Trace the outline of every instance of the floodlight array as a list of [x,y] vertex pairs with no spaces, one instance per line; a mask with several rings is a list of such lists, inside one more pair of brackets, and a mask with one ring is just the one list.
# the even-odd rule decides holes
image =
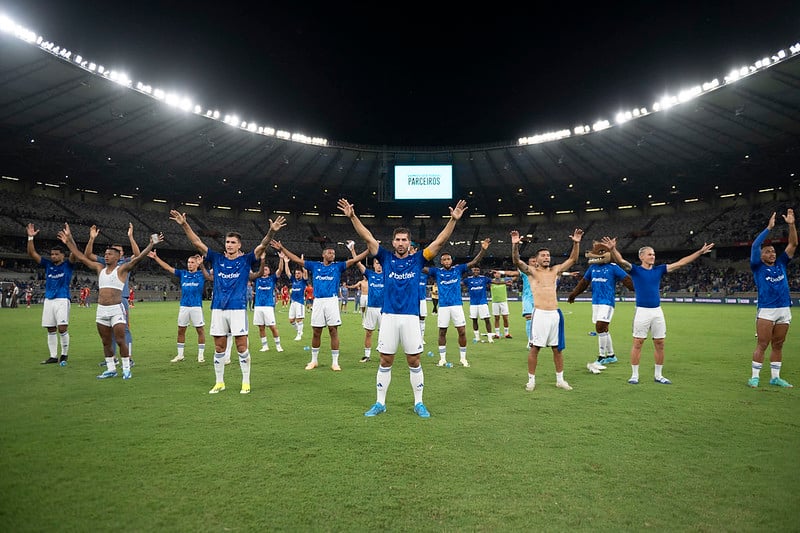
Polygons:
[[[789,54],[784,50],[780,50],[771,56],[759,59],[752,64],[733,69],[721,82],[716,78],[698,85],[680,91],[675,95],[665,95],[655,102],[654,102],[649,111],[646,107],[635,108],[631,110],[617,112],[614,125],[621,125],[629,121],[662,111],[691,100],[701,95],[715,90],[723,86],[734,83],[761,70],[774,66],[789,57],[800,53],[800,42],[789,46]],[[518,138],[518,145],[527,145],[538,144],[601,131],[613,127],[609,120],[597,120],[593,125],[579,125],[574,127],[571,132],[567,129],[554,132],[549,132]]]
[[[70,50],[44,38],[35,32],[16,23],[5,15],[0,15],[0,31],[11,35],[29,44],[37,46],[43,50],[94,75],[99,76],[160,101],[167,105],[211,120],[220,121],[221,113],[217,110],[203,110],[202,106],[196,104],[187,96],[165,91],[140,81],[134,82],[125,72],[109,69],[98,63],[86,59],[83,55],[74,54]],[[280,138],[294,142],[324,146],[328,144],[328,140],[322,137],[312,137],[299,133],[294,133],[260,125],[255,122],[241,121],[234,115],[224,115],[223,122],[229,125],[254,134]]]

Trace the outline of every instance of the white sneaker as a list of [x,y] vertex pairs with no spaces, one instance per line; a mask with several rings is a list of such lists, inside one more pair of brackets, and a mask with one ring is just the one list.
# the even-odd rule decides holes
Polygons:
[[591,362],[586,365],[587,370],[591,372],[593,374],[599,374],[602,372],[601,371],[594,362]]
[[441,367],[442,367],[446,366],[447,362],[446,360],[441,360],[436,363],[436,366]]
[[561,381],[561,382],[556,383],[556,387],[568,391],[573,390],[571,386],[565,381]]
[[260,352],[265,352],[270,350],[268,349],[270,349],[268,345],[263,345],[261,349],[260,348]]
[[276,345],[276,351],[279,352],[283,352],[284,350],[281,345]]
[[460,361],[460,363],[461,365],[466,368],[470,367],[470,366],[469,362],[465,359],[464,359]]
[[200,363],[204,363],[205,361],[205,360],[204,356],[200,355],[199,355],[197,360],[199,364]]
[[231,359],[230,356],[223,358],[223,361],[225,365],[229,365],[231,363]]
[[176,363],[184,360],[184,356],[180,355],[178,355],[169,361],[172,363]]
[[294,341],[297,341],[302,340],[302,335],[298,334],[294,339]]
[[528,382],[525,387],[525,390],[531,392],[529,391],[533,391],[535,388],[535,382]]

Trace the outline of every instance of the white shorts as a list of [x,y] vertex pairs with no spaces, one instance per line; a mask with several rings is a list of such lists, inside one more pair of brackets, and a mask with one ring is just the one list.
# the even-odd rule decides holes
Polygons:
[[259,306],[254,308],[253,313],[253,324],[257,326],[276,326],[275,311],[273,306]]
[[337,326],[341,325],[341,316],[337,297],[315,298],[312,305],[311,320],[311,326],[316,327]]
[[759,308],[757,314],[757,318],[769,321],[776,325],[779,324],[790,324],[792,317],[790,307],[782,307],[780,308]]
[[425,318],[427,315],[427,300],[425,299],[421,299],[420,302],[419,318]]
[[121,304],[109,305],[97,305],[96,314],[96,323],[113,328],[117,324],[127,324],[127,315],[125,307]]
[[367,308],[368,300],[368,295],[361,295],[359,300],[359,304],[362,309]]
[[305,304],[294,301],[291,301],[288,314],[290,320],[295,319],[302,320],[305,316]]
[[417,316],[412,315],[384,314],[383,316],[378,338],[377,351],[382,354],[392,355],[397,353],[398,349],[401,345],[407,355],[416,355],[422,352],[423,348],[422,341],[422,337],[419,325],[419,320]]
[[502,302],[492,303],[492,315],[497,316],[501,315],[505,316],[509,315],[508,301]]
[[452,320],[453,325],[456,327],[460,327],[465,326],[466,322],[463,307],[459,305],[454,306],[440,307],[437,317],[437,326],[440,328],[447,328]]
[[610,323],[613,317],[615,307],[605,304],[592,304],[592,323],[596,324],[599,321],[603,322]]
[[471,319],[486,319],[490,318],[489,309],[488,304],[480,304],[476,305],[469,305],[469,314]]
[[248,335],[248,329],[247,314],[245,309],[226,310],[216,309],[212,309],[211,320],[210,334],[215,337],[226,336],[230,334],[235,337]]
[[190,324],[195,327],[201,327],[205,325],[202,307],[196,306],[189,307],[180,305],[177,323],[179,327],[188,327]]
[[666,336],[666,324],[664,315],[661,307],[653,308],[648,308],[636,307],[633,323],[633,338],[647,338],[649,331],[654,339],[664,339]]
[[558,346],[559,342],[559,334],[560,316],[557,310],[547,310],[535,309],[532,315],[531,330],[531,343],[536,347]]
[[69,321],[70,305],[70,300],[67,298],[57,298],[53,299],[45,299],[43,307],[41,327],[56,327],[60,325],[68,325]]
[[367,330],[373,331],[380,328],[382,316],[382,309],[378,307],[367,307],[364,313],[362,320],[362,326]]

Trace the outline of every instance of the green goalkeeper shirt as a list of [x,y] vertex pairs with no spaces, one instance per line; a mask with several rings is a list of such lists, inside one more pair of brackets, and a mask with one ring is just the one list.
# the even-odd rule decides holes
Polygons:
[[507,302],[507,287],[505,278],[501,278],[499,283],[493,280],[490,286],[491,297],[492,303],[498,303]]

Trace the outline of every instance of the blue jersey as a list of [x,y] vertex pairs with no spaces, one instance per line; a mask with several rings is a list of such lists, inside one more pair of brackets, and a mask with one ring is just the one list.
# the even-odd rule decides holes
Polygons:
[[209,248],[206,255],[205,259],[211,263],[213,269],[214,281],[212,304],[211,309],[230,310],[247,310],[247,287],[252,266],[260,263],[252,251],[231,260],[224,255]]
[[422,271],[425,263],[424,253],[420,252],[400,258],[382,247],[379,247],[376,257],[382,266],[384,282],[384,299],[383,312],[390,314],[410,315],[419,316],[420,308],[418,293],[419,280],[424,279]]
[[367,307],[373,307],[382,308],[384,303],[384,277],[383,272],[377,273],[368,269],[365,273],[368,283],[369,290],[367,296],[368,300]]
[[314,296],[316,298],[336,297],[340,284],[341,278],[341,274],[346,270],[347,266],[345,262],[333,262],[326,266],[323,262],[305,260],[303,265],[309,272],[312,280]]
[[599,264],[594,264],[590,265],[583,277],[591,283],[592,293],[592,304],[615,306],[616,298],[616,283],[621,280],[627,277],[627,273],[615,263]]
[[666,264],[657,265],[650,269],[646,269],[638,265],[633,264],[630,274],[635,288],[635,296],[636,306],[646,308],[656,308],[660,307],[660,283],[661,279],[667,272],[667,268]]
[[56,266],[49,258],[41,257],[40,263],[45,269],[45,298],[48,299],[62,298],[71,299],[70,286],[74,268],[73,264],[66,259]]
[[292,278],[292,284],[290,292],[290,300],[301,304],[305,304],[305,290],[308,284],[308,280],[302,278],[298,279],[296,278]]
[[202,297],[204,288],[205,280],[203,272],[199,270],[192,272],[175,268],[174,275],[180,279],[181,289],[181,295],[180,306],[189,307],[202,307]]
[[435,267],[429,269],[429,275],[435,278],[439,291],[439,306],[444,307],[462,305],[461,288],[461,279],[467,268],[467,264],[460,264],[456,265],[452,265],[450,269],[437,268]]
[[346,285],[341,285],[340,288],[340,295],[342,299],[346,299],[348,298],[349,290]]
[[475,305],[488,304],[487,295],[487,289],[491,283],[491,279],[485,276],[480,275],[478,276],[472,276],[468,277],[464,280],[464,284],[467,286],[469,295],[470,305]]
[[418,292],[420,301],[427,299],[427,276],[422,276],[419,283],[418,288]]
[[785,251],[778,255],[774,265],[768,266],[761,261],[761,254],[760,247],[770,230],[766,229],[754,240],[751,249],[750,267],[753,273],[758,295],[757,308],[770,308],[791,307],[791,301],[787,273],[787,265],[791,259]]
[[277,275],[273,273],[266,277],[259,277],[255,279],[254,284],[255,297],[254,304],[255,307],[275,307],[275,289],[277,282]]

